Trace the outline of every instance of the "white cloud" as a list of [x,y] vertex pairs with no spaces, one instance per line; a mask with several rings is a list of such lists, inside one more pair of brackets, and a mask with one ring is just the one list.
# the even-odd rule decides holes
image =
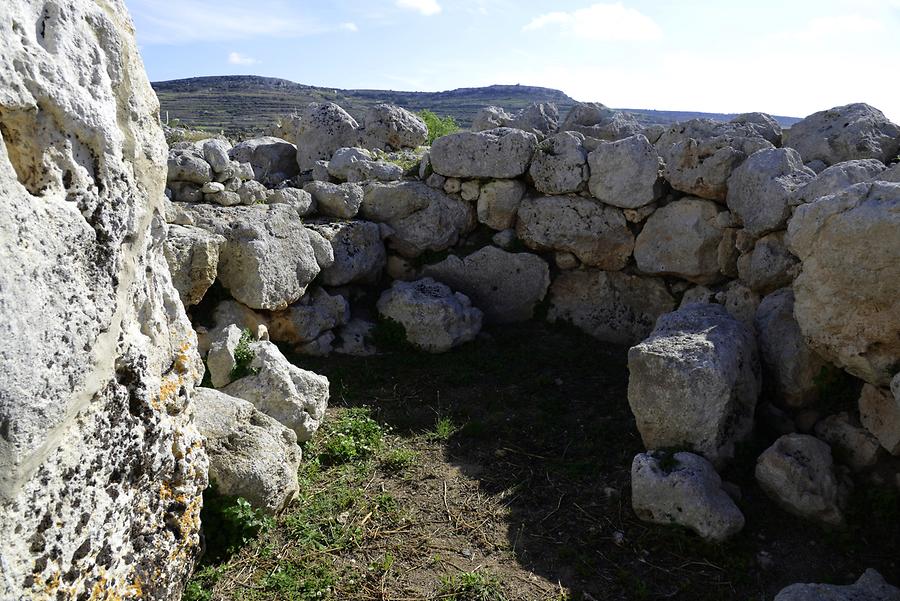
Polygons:
[[535,31],[550,27],[556,27],[565,32],[583,39],[598,41],[648,41],[662,38],[662,29],[654,20],[635,9],[625,7],[621,2],[611,4],[594,4],[588,7],[569,12],[556,11],[537,16],[521,29],[525,32]]
[[138,39],[141,44],[156,45],[173,45],[212,41],[225,41],[263,37],[298,37],[325,32],[329,30],[314,19],[300,14],[293,3],[282,0],[254,0],[253,4],[238,0],[180,0],[176,2],[161,2],[157,0],[127,0],[127,5],[136,22]]
[[345,31],[352,32],[354,33],[359,31],[359,28],[356,23],[350,22],[346,22],[339,25],[339,29]]
[[795,31],[782,33],[780,37],[790,39],[797,39],[806,41],[815,40],[823,40],[837,36],[869,34],[883,31],[885,27],[883,22],[877,19],[854,14],[817,17],[808,22],[803,28]]
[[259,61],[255,59],[241,54],[237,52],[231,52],[228,56],[228,63],[235,65],[253,65],[258,63]]
[[416,11],[426,16],[429,16],[437,14],[441,12],[442,8],[436,0],[396,0],[395,4],[397,7]]

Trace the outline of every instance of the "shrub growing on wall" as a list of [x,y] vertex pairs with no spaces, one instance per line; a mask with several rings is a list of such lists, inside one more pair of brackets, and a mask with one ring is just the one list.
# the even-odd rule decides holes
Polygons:
[[432,111],[426,109],[419,112],[418,116],[424,121],[428,128],[428,135],[427,144],[430,145],[438,138],[449,134],[459,130],[459,127],[455,120],[452,116],[440,117]]

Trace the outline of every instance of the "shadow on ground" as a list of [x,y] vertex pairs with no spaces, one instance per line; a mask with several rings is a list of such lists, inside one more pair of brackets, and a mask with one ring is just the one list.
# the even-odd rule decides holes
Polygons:
[[[707,545],[685,530],[639,523],[630,508],[629,474],[632,457],[643,448],[627,403],[626,348],[600,343],[571,328],[532,323],[493,329],[476,342],[437,357],[403,350],[371,358],[293,358],[302,366],[328,376],[332,383],[332,405],[371,407],[375,417],[401,435],[422,435],[442,419],[455,425],[443,448],[446,460],[475,482],[482,494],[505,512],[507,547],[523,569],[571,591],[573,599],[771,599],[780,588],[796,581],[850,583],[868,567],[879,569],[889,580],[899,573],[896,554],[900,546],[900,522],[896,494],[877,488],[856,495],[847,530],[832,533],[787,515],[767,499],[752,480],[754,460],[773,438],[761,435],[741,448],[739,456],[723,477],[741,486],[740,506],[748,521],[744,532],[724,546]],[[460,520],[476,530],[479,508],[460,501]],[[448,493],[446,481],[443,490],[445,506]]]

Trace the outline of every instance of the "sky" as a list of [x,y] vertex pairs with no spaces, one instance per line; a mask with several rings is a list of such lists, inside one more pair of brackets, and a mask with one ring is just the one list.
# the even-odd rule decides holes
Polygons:
[[140,49],[152,81],[211,75],[251,74],[289,79],[299,83],[326,87],[434,91],[498,84],[536,85],[560,89],[577,100],[601,102],[612,107],[735,113],[753,111],[800,117],[841,104],[866,101],[900,124],[900,0],[623,0],[619,2],[502,0],[125,0],[134,18]]

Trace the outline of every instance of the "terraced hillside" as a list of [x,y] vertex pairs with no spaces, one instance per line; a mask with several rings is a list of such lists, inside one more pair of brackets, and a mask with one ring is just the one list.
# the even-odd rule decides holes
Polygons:
[[[163,118],[178,119],[192,127],[236,134],[262,131],[278,117],[310,102],[335,102],[359,119],[368,107],[383,102],[396,104],[415,111],[429,109],[442,116],[451,115],[464,127],[470,125],[477,111],[484,106],[495,105],[512,112],[519,110],[534,102],[555,102],[563,115],[577,102],[561,91],[548,88],[514,85],[499,85],[477,88],[464,88],[442,92],[412,92],[385,90],[344,90],[304,85],[281,79],[252,76],[219,76],[194,78],[152,83],[160,100]],[[700,116],[726,121],[734,116],[728,114],[625,109],[636,114],[642,122],[665,124]],[[784,126],[789,126],[799,119],[790,117],[775,117]]]

